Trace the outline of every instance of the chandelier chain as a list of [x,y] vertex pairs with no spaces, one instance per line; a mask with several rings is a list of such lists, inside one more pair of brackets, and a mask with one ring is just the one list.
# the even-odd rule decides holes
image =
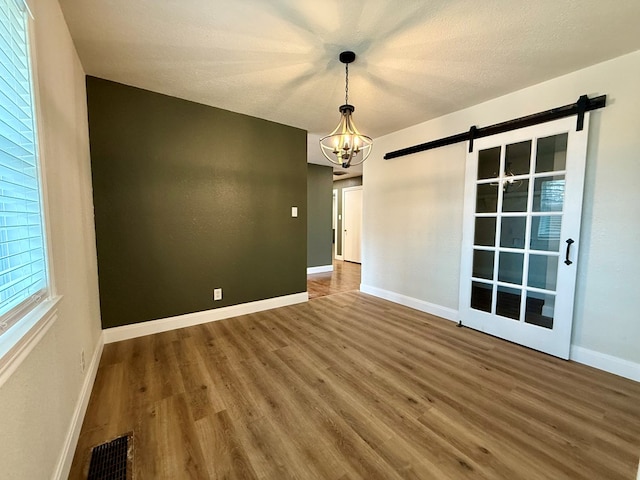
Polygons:
[[360,134],[353,123],[352,114],[355,110],[354,106],[349,104],[349,64],[355,60],[356,54],[350,51],[340,52],[339,61],[345,64],[345,104],[340,106],[339,110],[341,114],[339,123],[335,129],[329,134],[320,139],[320,145],[322,153],[327,160],[333,164],[339,165],[346,169],[352,166],[359,165],[366,160],[371,152],[373,140],[368,136]]
[[345,65],[346,78],[345,81],[345,104],[348,104],[348,84],[349,80],[348,73],[348,63],[346,64]]

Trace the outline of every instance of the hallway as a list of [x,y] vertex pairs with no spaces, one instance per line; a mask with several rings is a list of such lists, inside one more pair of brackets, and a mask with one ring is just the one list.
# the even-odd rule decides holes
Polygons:
[[337,293],[359,290],[360,286],[361,272],[361,264],[337,260],[333,260],[333,266],[334,270],[330,272],[307,275],[307,289],[310,299],[321,297]]

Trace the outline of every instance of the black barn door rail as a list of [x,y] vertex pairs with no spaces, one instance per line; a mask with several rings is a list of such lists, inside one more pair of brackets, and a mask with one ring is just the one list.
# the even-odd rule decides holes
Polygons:
[[476,139],[527,127],[575,115],[578,115],[576,128],[577,132],[583,129],[584,116],[585,112],[602,108],[606,106],[606,94],[591,99],[586,95],[582,95],[575,103],[536,113],[489,126],[480,128],[473,126],[468,131],[384,154],[384,159],[387,160],[465,141],[469,141],[469,152],[473,152],[473,143]]

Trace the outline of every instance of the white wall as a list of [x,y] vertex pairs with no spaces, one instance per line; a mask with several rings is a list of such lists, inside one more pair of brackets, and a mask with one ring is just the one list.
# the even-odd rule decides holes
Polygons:
[[57,1],[47,0],[29,0],[35,19],[35,32],[41,123],[44,127],[40,134],[43,147],[41,153],[45,163],[54,280],[58,294],[64,296],[58,308],[58,319],[18,369],[0,388],[0,477],[10,479],[50,479],[63,454],[85,379],[80,367],[80,351],[84,349],[88,365],[99,346],[101,337],[93,215],[84,73],[77,56]]
[[[608,107],[592,113],[591,120],[576,297],[573,345],[638,364],[640,360],[640,324],[637,320],[638,277],[640,270],[639,238],[640,232],[640,51],[638,51],[413,127],[376,139],[373,153],[365,164],[363,272],[362,277],[363,289],[371,288],[405,296],[416,303],[423,302],[452,309],[450,317],[454,317],[458,309],[459,271],[466,143],[385,161],[382,156],[387,152],[468,130],[472,124],[480,127],[574,102],[582,94],[608,94]],[[474,81],[471,71],[468,80]]]

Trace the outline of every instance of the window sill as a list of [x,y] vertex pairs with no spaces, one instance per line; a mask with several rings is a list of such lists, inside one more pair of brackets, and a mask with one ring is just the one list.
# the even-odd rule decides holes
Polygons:
[[57,318],[57,306],[63,296],[55,296],[44,301],[23,317],[23,318],[0,337],[0,388],[15,371],[34,348],[45,334]]

